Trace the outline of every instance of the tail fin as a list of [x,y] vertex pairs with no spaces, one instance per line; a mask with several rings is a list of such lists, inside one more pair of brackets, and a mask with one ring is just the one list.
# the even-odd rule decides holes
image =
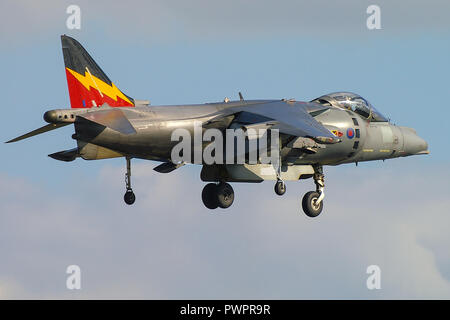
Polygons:
[[105,103],[113,107],[135,106],[134,99],[126,95],[116,87],[79,42],[69,36],[63,35],[61,37],[64,60],[70,100],[72,108],[89,108],[102,105]]

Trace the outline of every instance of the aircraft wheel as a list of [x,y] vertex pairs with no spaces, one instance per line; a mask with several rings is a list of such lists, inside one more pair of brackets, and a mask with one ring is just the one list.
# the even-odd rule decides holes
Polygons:
[[202,200],[204,205],[209,209],[216,209],[219,205],[217,194],[217,185],[214,183],[209,183],[203,188],[202,193]]
[[280,196],[285,194],[286,190],[286,186],[284,182],[282,181],[277,181],[274,187],[274,190],[276,194]]
[[136,198],[134,192],[131,190],[127,190],[124,196],[124,200],[126,204],[130,205],[134,204]]
[[227,208],[231,206],[234,200],[234,191],[230,184],[222,182],[217,186],[217,194],[218,206],[221,208]]
[[316,217],[322,212],[323,206],[323,201],[322,201],[318,204],[316,203],[319,197],[320,196],[318,192],[314,191],[310,191],[305,194],[302,200],[302,206],[303,210],[307,216],[312,217]]

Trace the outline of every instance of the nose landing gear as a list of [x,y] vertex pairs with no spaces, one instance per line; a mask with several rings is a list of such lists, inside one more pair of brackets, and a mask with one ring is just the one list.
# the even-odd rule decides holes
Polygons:
[[124,196],[124,200],[126,204],[130,205],[134,204],[136,198],[134,193],[131,187],[131,158],[126,156],[127,170],[125,177],[126,187],[126,192]]
[[202,200],[205,206],[209,209],[215,209],[219,207],[225,209],[231,206],[234,201],[234,191],[230,184],[223,182],[218,183],[220,184],[211,183],[207,184],[203,189],[202,194]]
[[322,166],[318,166],[314,168],[315,172],[313,176],[314,181],[316,185],[316,191],[307,192],[304,196],[302,200],[302,206],[303,210],[307,216],[312,217],[317,217],[322,212],[323,208],[323,200],[325,195],[324,192],[324,177],[323,170]]

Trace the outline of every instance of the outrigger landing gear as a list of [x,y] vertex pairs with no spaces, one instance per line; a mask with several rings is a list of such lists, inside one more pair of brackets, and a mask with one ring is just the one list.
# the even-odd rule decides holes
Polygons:
[[210,183],[206,185],[203,189],[202,194],[202,200],[205,206],[209,209],[215,209],[219,207],[224,209],[230,207],[234,200],[234,191],[230,184],[223,182],[217,183],[219,184],[214,183]]
[[310,217],[316,217],[322,212],[323,206],[323,200],[325,195],[324,192],[324,181],[323,166],[315,166],[314,169],[315,172],[313,176],[314,181],[316,185],[316,191],[307,192],[304,196],[302,200],[302,207],[306,215]]
[[131,205],[135,202],[135,195],[131,187],[131,158],[126,156],[127,170],[125,177],[126,187],[126,192],[124,196],[124,200],[126,204]]
[[286,186],[284,182],[281,178],[281,158],[279,158],[277,162],[273,163],[274,171],[275,169],[277,181],[274,187],[274,190],[277,195],[282,196],[286,191]]
[[274,188],[275,193],[280,196],[284,195],[286,191],[286,187],[285,183],[281,180],[278,180],[275,185]]

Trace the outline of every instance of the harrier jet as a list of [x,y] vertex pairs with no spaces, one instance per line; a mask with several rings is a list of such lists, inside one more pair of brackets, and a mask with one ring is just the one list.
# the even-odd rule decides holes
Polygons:
[[[186,161],[173,161],[172,150],[180,142],[173,139],[173,131],[180,128],[194,134],[196,124],[200,123],[200,132],[212,129],[221,132],[228,130],[245,132],[251,129],[262,128],[279,133],[277,142],[278,160],[272,163],[248,162],[249,140],[248,136],[243,153],[247,154],[243,163],[207,163],[203,160],[196,164],[202,165],[201,178],[206,184],[201,195],[204,204],[208,209],[229,208],[234,200],[234,191],[229,183],[275,181],[275,193],[282,196],[286,190],[285,182],[312,178],[316,187],[314,191],[307,192],[302,199],[302,210],[310,217],[316,217],[322,212],[324,200],[324,166],[375,160],[382,160],[429,153],[427,143],[411,128],[394,125],[361,96],[348,92],[338,92],[327,94],[308,102],[283,99],[263,100],[245,100],[240,92],[238,100],[232,101],[227,98],[222,102],[193,105],[153,106],[148,101],[135,99],[122,92],[107,76],[78,41],[64,34],[61,38],[71,108],[46,111],[43,119],[49,124],[7,142],[14,142],[65,126],[73,124],[75,133],[71,136],[76,142],[75,148],[50,154],[51,158],[63,161],[72,161],[79,157],[86,160],[94,160],[121,157],[126,158],[126,191],[123,199],[129,206],[135,202],[135,195],[131,186],[131,158],[146,159],[161,162],[153,169],[160,173],[167,174],[187,164],[195,163],[190,155]],[[211,142],[201,141],[201,151],[208,147]]]

